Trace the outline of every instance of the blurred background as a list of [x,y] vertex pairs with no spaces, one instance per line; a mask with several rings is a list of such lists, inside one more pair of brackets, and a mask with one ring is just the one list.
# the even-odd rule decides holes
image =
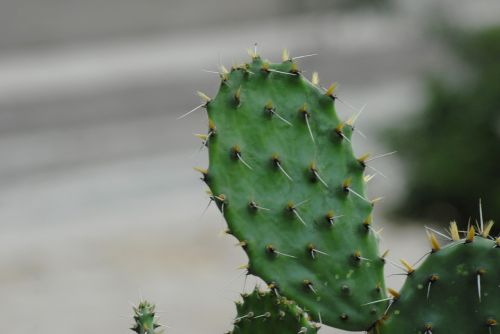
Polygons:
[[[180,120],[175,119],[200,103],[194,92],[216,93],[218,76],[204,71],[249,59],[245,51],[256,43],[263,57],[279,61],[282,48],[288,48],[293,56],[319,54],[299,61],[307,77],[318,70],[323,83],[340,82],[339,96],[357,109],[367,105],[356,126],[367,136],[353,139],[357,154],[399,152],[372,164],[387,177],[378,176],[370,183],[369,196],[385,196],[376,209],[376,223],[384,229],[381,242],[395,260],[404,257],[415,263],[428,248],[423,224],[440,229],[453,218],[464,224],[478,220],[478,199],[482,198],[485,219],[500,217],[500,27],[500,3],[496,0],[330,0],[213,0],[207,1],[185,0],[4,0],[0,1],[0,263],[0,321],[9,323],[9,334],[108,333],[129,333],[131,305],[144,297],[156,302],[168,334],[222,333],[230,329],[238,294],[257,282],[236,269],[247,261],[233,239],[220,233],[226,224],[213,206],[204,212],[208,199],[193,166],[206,166],[206,153],[192,134],[206,130],[206,116],[200,111]],[[344,120],[355,112],[345,104],[337,103],[337,111]],[[398,289],[402,282],[401,276],[389,276],[389,285]],[[324,327],[320,333],[342,333]],[[387,275],[400,271],[388,266]]]

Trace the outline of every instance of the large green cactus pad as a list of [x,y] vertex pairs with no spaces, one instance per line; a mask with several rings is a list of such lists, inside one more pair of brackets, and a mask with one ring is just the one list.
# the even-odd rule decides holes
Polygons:
[[210,124],[207,142],[210,164],[204,178],[211,189],[214,199],[228,223],[230,233],[239,239],[249,258],[248,270],[278,288],[281,294],[296,301],[317,319],[321,317],[325,324],[348,330],[366,330],[381,314],[387,305],[360,306],[371,300],[384,297],[383,268],[384,262],[378,255],[378,239],[370,226],[373,203],[366,199],[364,188],[365,160],[354,157],[350,140],[353,128],[339,120],[334,107],[335,98],[331,88],[327,91],[305,79],[291,59],[278,64],[269,64],[256,56],[251,63],[235,67],[228,73],[224,73],[218,94],[206,104]]
[[490,239],[479,236],[473,237],[473,229],[468,239],[456,240],[440,250],[432,252],[418,269],[409,274],[397,300],[393,303],[386,318],[378,326],[378,333],[385,334],[438,334],[442,333],[471,334],[489,334],[500,333],[499,329],[496,325],[500,318],[500,250],[498,242]]
[[155,305],[150,303],[146,301],[142,301],[138,306],[133,308],[134,312],[134,319],[135,323],[131,329],[138,334],[158,334],[159,332],[155,330],[161,326],[156,322],[155,313]]
[[251,293],[243,295],[243,303],[237,303],[237,316],[234,322],[234,329],[227,334],[254,334],[258,333],[293,334],[313,334],[318,332],[319,326],[315,323],[311,322],[307,313],[306,313],[292,301],[277,295],[273,292],[263,292],[256,289]]

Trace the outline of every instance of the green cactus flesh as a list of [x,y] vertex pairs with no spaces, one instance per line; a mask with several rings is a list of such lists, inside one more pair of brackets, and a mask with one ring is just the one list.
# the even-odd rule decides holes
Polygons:
[[134,319],[135,323],[131,329],[138,334],[159,334],[156,330],[160,325],[156,323],[155,314],[155,305],[150,303],[146,301],[142,301],[137,307],[134,307]]
[[281,294],[296,301],[301,306],[307,308],[315,319],[322,317],[324,324],[348,330],[365,330],[381,316],[387,305],[382,304],[363,306],[368,301],[385,297],[383,274],[384,261],[378,256],[378,238],[370,226],[373,203],[366,199],[364,188],[365,159],[354,157],[351,144],[352,126],[341,122],[336,114],[334,104],[336,99],[331,90],[327,91],[305,79],[291,59],[278,64],[270,64],[254,56],[252,63],[235,67],[228,73],[224,73],[218,94],[214,99],[207,99],[206,107],[209,119],[209,131],[206,143],[209,149],[209,170],[203,172],[205,180],[211,189],[212,196],[228,223],[228,232],[238,238],[249,258],[248,271],[277,286]]
[[458,240],[437,251],[432,252],[418,269],[409,274],[399,296],[391,306],[388,314],[380,324],[377,333],[386,334],[437,334],[441,333],[486,334],[500,333],[496,325],[500,317],[500,250],[498,242],[479,236],[467,240]]
[[227,334],[246,334],[265,333],[288,334],[306,334],[317,333],[319,327],[316,323],[309,321],[309,315],[306,313],[292,301],[290,301],[283,297],[276,295],[275,292],[263,292],[256,289],[251,293],[243,295],[243,303],[237,303],[237,316],[234,322],[234,329]]

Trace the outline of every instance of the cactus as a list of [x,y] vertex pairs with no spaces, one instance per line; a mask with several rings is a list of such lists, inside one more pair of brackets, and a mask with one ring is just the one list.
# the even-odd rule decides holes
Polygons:
[[[410,117],[396,121],[394,126],[381,132],[390,148],[398,150],[405,165],[405,192],[402,197],[396,213],[415,219],[429,218],[446,223],[448,219],[467,220],[478,197],[483,197],[493,217],[500,217],[500,178],[498,174],[500,139],[499,133],[500,115],[500,86],[497,81],[500,75],[500,24],[496,26],[467,32],[457,29],[446,30],[442,40],[449,46],[450,62],[455,63],[467,73],[461,80],[459,85],[455,84],[456,69],[444,76],[440,71],[425,84],[426,89],[425,100],[421,103],[422,109]],[[493,232],[500,233],[498,224]],[[465,177],[472,171],[474,177]]]
[[309,310],[316,319],[321,317],[325,324],[348,330],[365,330],[380,317],[386,306],[382,304],[361,307],[366,301],[385,297],[383,274],[384,261],[378,256],[378,238],[370,226],[373,202],[367,199],[364,190],[364,174],[368,157],[354,158],[351,143],[354,120],[342,123],[336,115],[334,103],[337,99],[334,93],[335,85],[322,90],[315,73],[311,83],[302,75],[295,62],[285,51],[282,63],[272,64],[253,54],[251,63],[233,67],[231,71],[222,70],[219,92],[213,100],[201,92],[209,118],[208,134],[201,136],[209,150],[209,170],[198,169],[211,190],[213,200],[222,212],[228,224],[228,232],[236,237],[249,258],[248,273],[257,275],[277,288],[281,294]]
[[489,223],[485,228],[481,228],[481,233],[475,236],[475,229],[471,225],[464,239],[460,239],[455,223],[451,227],[451,243],[441,248],[435,237],[431,235],[432,250],[420,267],[416,270],[407,264],[407,272],[408,276],[404,285],[400,292],[393,292],[394,298],[388,313],[378,325],[375,333],[385,334],[416,333],[428,334],[437,333],[481,333],[490,334],[497,333],[494,329],[500,319],[500,272],[499,268],[500,260],[500,239],[494,240],[487,238],[493,223]]
[[131,329],[138,334],[158,334],[161,333],[155,329],[162,327],[156,322],[155,313],[155,305],[150,303],[147,301],[141,301],[137,307],[133,306],[134,314],[133,318],[135,322]]
[[278,295],[272,291],[263,292],[257,288],[251,293],[242,295],[243,303],[236,303],[237,309],[237,316],[234,322],[234,329],[227,334],[277,333],[286,334],[306,334],[317,333],[319,326],[315,323],[310,321],[309,315],[296,305],[296,303]]
[[401,292],[389,289],[391,297],[386,297],[383,270],[386,253],[380,256],[378,252],[378,236],[371,227],[373,202],[366,198],[363,184],[371,178],[363,175],[370,159],[366,156],[354,158],[351,142],[356,116],[344,123],[339,120],[335,111],[335,84],[324,90],[319,84],[317,74],[313,74],[311,82],[302,75],[295,62],[285,51],[282,64],[271,64],[253,53],[251,63],[232,67],[230,72],[221,67],[221,83],[217,95],[212,99],[200,92],[205,104],[193,109],[206,108],[209,120],[208,134],[199,136],[209,151],[209,170],[197,168],[211,190],[210,197],[216,204],[228,223],[227,233],[233,235],[248,256],[247,273],[257,275],[269,285],[270,293],[257,290],[243,297],[243,304],[237,304],[238,314],[230,334],[247,333],[316,333],[317,327],[313,319],[329,326],[356,331],[362,330],[375,334],[494,333],[500,313],[500,238],[490,238],[493,222],[483,225],[482,212],[478,232],[470,226],[462,239],[454,222],[450,227],[450,237],[438,232],[453,242],[442,247],[433,234],[429,234],[432,248],[422,265],[417,269],[402,259],[407,278]]

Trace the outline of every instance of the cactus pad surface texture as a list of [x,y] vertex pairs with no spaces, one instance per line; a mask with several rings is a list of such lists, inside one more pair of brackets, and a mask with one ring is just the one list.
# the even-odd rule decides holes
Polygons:
[[419,268],[409,273],[403,288],[397,296],[384,320],[380,322],[375,333],[386,334],[437,334],[441,333],[472,334],[489,334],[500,333],[497,323],[500,319],[500,243],[498,239],[487,238],[485,232],[474,235],[474,230],[472,226],[464,239],[458,239],[458,231],[452,234],[454,241],[442,248],[435,243],[432,251]]
[[308,313],[306,313],[292,301],[278,295],[271,291],[265,292],[259,291],[257,287],[252,293],[242,295],[243,299],[243,303],[237,303],[237,316],[234,322],[234,329],[227,334],[252,334],[259,333],[294,334],[313,334],[318,332],[319,326],[315,323],[310,321]]
[[293,300],[309,311],[316,321],[320,316],[324,324],[347,330],[367,330],[382,314],[388,305],[382,303],[362,307],[369,301],[385,297],[383,273],[384,260],[378,255],[378,238],[371,227],[372,202],[366,198],[364,176],[366,157],[356,158],[351,147],[352,123],[340,121],[335,110],[334,86],[323,90],[316,77],[311,82],[304,77],[293,59],[285,56],[282,63],[268,63],[255,54],[250,62],[221,73],[221,83],[217,95],[212,99],[204,95],[209,121],[209,132],[204,138],[209,150],[209,169],[202,171],[204,179],[210,188],[212,198],[222,212],[228,224],[228,232],[236,237],[249,257],[248,273],[256,275],[275,287],[281,295]]

